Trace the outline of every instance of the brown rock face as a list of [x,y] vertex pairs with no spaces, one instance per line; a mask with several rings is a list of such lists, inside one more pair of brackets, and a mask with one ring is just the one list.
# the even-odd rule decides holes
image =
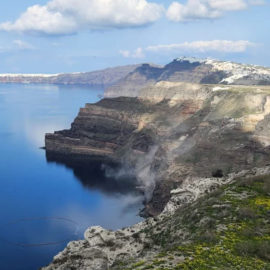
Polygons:
[[113,156],[129,143],[134,152],[146,152],[153,143],[154,137],[147,133],[144,129],[140,130],[137,130],[140,120],[140,115],[144,113],[147,109],[147,105],[136,99],[128,98],[119,98],[114,100],[106,99],[102,100],[94,105],[88,104],[80,110],[78,117],[74,121],[70,130],[66,130],[55,132],[55,134],[46,134],[45,142],[47,151],[49,151],[64,154],[74,155],[78,154],[80,155]]
[[269,140],[270,106],[270,87],[261,87],[259,91],[256,87],[230,87],[168,82],[160,82],[153,86],[144,88],[138,98],[125,97],[110,99],[104,99],[95,104],[88,104],[82,109],[69,130],[59,131],[52,134],[45,134],[46,150],[51,154],[73,155],[106,157],[119,162],[127,163],[133,167],[139,183],[145,191],[147,200],[146,207],[147,214],[156,215],[162,211],[169,199],[171,189],[181,187],[182,182],[189,176],[212,177],[212,175],[227,175],[233,172],[269,164],[270,146]]

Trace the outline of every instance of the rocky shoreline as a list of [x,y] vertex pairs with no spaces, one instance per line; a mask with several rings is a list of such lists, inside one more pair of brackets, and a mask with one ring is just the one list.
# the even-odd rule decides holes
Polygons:
[[[53,262],[48,266],[40,269],[45,270],[57,270],[70,269],[90,270],[127,269],[120,263],[129,261],[136,262],[152,258],[162,252],[162,248],[154,244],[152,239],[147,235],[146,231],[157,227],[161,224],[174,217],[175,213],[185,205],[195,202],[207,194],[211,194],[226,184],[233,183],[237,180],[242,179],[249,179],[260,176],[270,175],[270,165],[262,168],[255,168],[251,170],[245,170],[237,173],[231,174],[227,177],[221,178],[189,178],[181,189],[171,190],[171,198],[169,202],[162,213],[154,218],[149,218],[128,228],[124,228],[117,231],[109,231],[99,226],[91,227],[84,234],[84,240],[70,242],[65,250],[54,257]],[[177,263],[184,261],[184,257],[177,260]],[[182,239],[186,238],[183,234]]]

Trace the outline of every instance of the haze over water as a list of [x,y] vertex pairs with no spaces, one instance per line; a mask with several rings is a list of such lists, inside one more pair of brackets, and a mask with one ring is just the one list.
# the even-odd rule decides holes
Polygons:
[[[69,128],[81,107],[88,103],[93,103],[99,100],[98,95],[103,93],[102,87],[8,84],[0,84],[0,225],[0,237],[10,242],[30,244],[35,244],[60,241],[69,237],[76,233],[76,227],[73,223],[63,220],[29,220],[6,226],[5,224],[22,219],[40,217],[61,217],[77,222],[80,229],[77,236],[73,240],[82,239],[84,231],[91,226],[99,225],[108,229],[117,229],[134,224],[142,220],[136,215],[141,205],[141,200],[135,193],[135,187],[131,180],[119,179],[108,176],[101,161],[89,161],[85,164],[75,164],[68,162],[59,162],[47,161],[45,151],[38,148],[44,145],[44,137],[45,133]],[[35,247],[23,247],[10,244],[0,241],[0,270],[35,270],[50,263],[56,254],[65,248],[67,242],[51,246]]]

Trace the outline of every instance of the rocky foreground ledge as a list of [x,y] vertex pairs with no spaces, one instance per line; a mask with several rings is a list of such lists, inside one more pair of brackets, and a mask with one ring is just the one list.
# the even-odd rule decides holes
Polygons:
[[[269,249],[265,244],[270,235],[269,217],[270,213],[270,166],[240,172],[221,179],[205,178],[189,179],[181,189],[171,191],[172,197],[162,214],[154,218],[149,218],[129,228],[125,228],[114,232],[106,230],[98,226],[89,228],[85,233],[85,240],[70,242],[65,250],[54,257],[53,262],[42,270],[77,270],[138,269],[216,269],[226,265],[226,269],[251,269],[252,265],[256,269],[267,269],[270,265]],[[246,251],[245,247],[241,247],[246,239],[251,237],[255,238],[258,246],[261,250],[258,256],[251,251]],[[243,236],[242,231],[247,230],[246,226],[250,226],[250,235],[254,225],[258,226],[253,236]],[[256,210],[260,216],[261,226],[254,219],[257,214]],[[249,257],[245,258],[245,252],[250,252]]]

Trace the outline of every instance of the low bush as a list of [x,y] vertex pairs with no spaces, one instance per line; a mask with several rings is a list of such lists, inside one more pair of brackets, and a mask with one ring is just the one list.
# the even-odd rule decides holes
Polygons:
[[247,218],[252,219],[257,217],[257,215],[255,211],[251,208],[247,207],[241,207],[238,212],[240,217],[243,218]]
[[199,235],[199,240],[200,242],[209,243],[207,244],[217,243],[218,241],[218,237],[217,239],[216,235],[211,232],[207,231],[209,232],[207,232],[204,234],[200,236]]
[[236,244],[235,249],[238,254],[244,256],[257,256],[262,259],[270,261],[270,245],[269,241],[255,242],[250,240],[242,242]]
[[263,191],[266,195],[270,195],[270,181],[265,181],[265,182],[262,189],[263,189]]

